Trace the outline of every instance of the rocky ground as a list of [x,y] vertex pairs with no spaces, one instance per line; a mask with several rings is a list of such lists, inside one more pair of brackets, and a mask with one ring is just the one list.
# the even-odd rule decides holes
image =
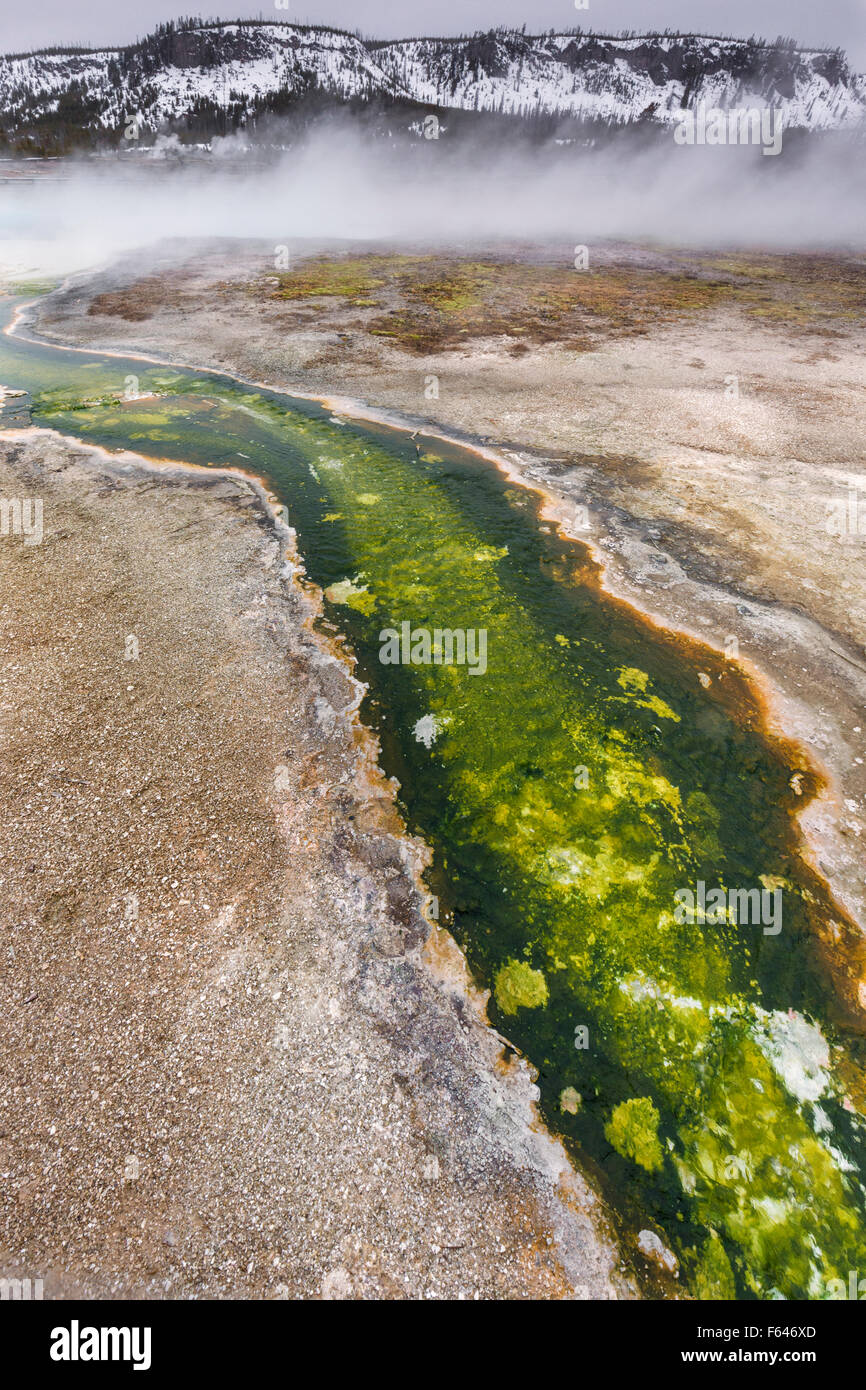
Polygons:
[[523,1062],[508,1062],[445,934],[429,935],[415,881],[423,850],[408,843],[355,712],[359,691],[346,666],[310,631],[315,601],[295,577],[290,535],[275,523],[260,487],[242,476],[150,465],[132,455],[110,457],[42,430],[0,435],[0,496],[43,499],[43,543],[8,534],[1,541],[0,793],[5,810],[0,865],[0,1005],[7,1027],[0,1065],[0,1273],[44,1280],[46,1297],[607,1298],[634,1296],[600,1202],[534,1119],[532,1080]]

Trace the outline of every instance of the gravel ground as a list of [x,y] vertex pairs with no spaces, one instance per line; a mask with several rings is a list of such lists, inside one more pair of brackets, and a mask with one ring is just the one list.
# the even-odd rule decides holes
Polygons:
[[423,849],[407,841],[355,710],[360,688],[310,628],[315,600],[295,578],[291,536],[277,530],[260,487],[238,475],[148,465],[131,454],[112,458],[47,431],[0,435],[0,496],[43,498],[44,543],[30,546],[13,534],[0,540],[3,663],[0,678],[0,793],[5,811],[0,864],[1,1006],[8,1023],[0,1070],[0,1275],[45,1279],[45,1297],[606,1298],[635,1296],[600,1201],[535,1119],[532,1078],[522,1061],[508,1063],[463,972],[457,948],[438,930],[429,941],[416,884]]

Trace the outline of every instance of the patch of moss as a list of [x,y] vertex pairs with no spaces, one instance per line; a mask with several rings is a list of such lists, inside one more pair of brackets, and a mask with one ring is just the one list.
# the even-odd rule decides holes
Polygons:
[[351,578],[329,586],[325,591],[325,596],[330,602],[344,605],[369,617],[376,609],[376,600],[374,595],[369,592],[366,585],[357,585]]
[[370,256],[335,259],[319,257],[277,275],[278,287],[267,290],[272,299],[298,302],[316,298],[340,298],[353,307],[384,311],[366,327],[374,336],[392,338],[408,351],[423,353],[447,349],[480,337],[501,336],[517,339],[523,352],[527,343],[559,342],[578,352],[591,349],[598,333],[642,334],[654,323],[709,308],[733,292],[731,285],[693,273],[650,270],[644,267],[602,266],[585,275],[567,264],[553,266],[494,260],[475,261],[452,256]]
[[721,1240],[714,1231],[704,1248],[694,1275],[693,1286],[695,1298],[705,1301],[733,1301],[736,1297],[736,1289],[734,1277],[730,1262]]
[[535,970],[525,962],[511,960],[499,970],[495,980],[494,991],[497,1004],[504,1014],[515,1015],[519,1007],[534,1008],[545,1006],[548,1001],[548,989],[545,977],[541,971]]
[[605,1128],[605,1135],[612,1147],[624,1157],[636,1163],[649,1172],[660,1170],[663,1165],[663,1155],[658,1134],[660,1114],[648,1097],[629,1099],[615,1108]]
[[680,722],[680,716],[664,701],[658,696],[647,693],[648,674],[636,668],[621,668],[616,680],[628,697],[639,707],[648,709],[658,717]]
[[3,292],[15,296],[40,296],[48,293],[56,288],[57,282],[46,280],[26,280],[8,284],[3,287]]
[[372,258],[358,258],[339,260],[320,258],[304,263],[295,269],[278,274],[279,286],[270,293],[274,299],[293,300],[326,297],[344,298],[356,307],[368,307],[376,302],[372,295],[386,283],[384,277],[375,273]]

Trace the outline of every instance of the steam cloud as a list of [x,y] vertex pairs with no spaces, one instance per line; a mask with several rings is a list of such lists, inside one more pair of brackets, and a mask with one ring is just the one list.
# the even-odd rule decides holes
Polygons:
[[4,188],[0,210],[0,264],[32,262],[37,253],[43,270],[56,273],[101,263],[116,254],[169,237],[254,237],[283,243],[295,238],[399,241],[449,245],[506,240],[590,244],[595,240],[646,240],[691,247],[862,248],[866,234],[866,170],[862,143],[840,136],[788,143],[779,159],[768,160],[754,147],[683,147],[661,136],[644,144],[620,140],[590,149],[498,137],[495,143],[450,136],[446,118],[438,140],[376,141],[359,125],[338,119],[316,127],[295,149],[259,163],[238,136],[216,141],[206,161],[173,165],[172,141],[164,142],[160,158],[142,153],[122,159],[80,160],[54,165],[59,178]]

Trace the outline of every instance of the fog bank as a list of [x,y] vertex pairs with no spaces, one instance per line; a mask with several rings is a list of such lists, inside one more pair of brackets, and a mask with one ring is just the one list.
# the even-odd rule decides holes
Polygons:
[[591,245],[594,240],[654,241],[681,247],[755,246],[774,249],[863,248],[866,235],[866,164],[863,145],[840,137],[784,145],[779,157],[766,157],[758,147],[683,147],[659,138],[642,146],[620,140],[590,151],[554,144],[448,142],[447,126],[436,140],[394,143],[373,140],[352,125],[332,123],[313,132],[296,151],[267,156],[234,138],[214,142],[213,150],[196,161],[166,142],[163,155],[18,165],[34,177],[31,182],[6,181],[0,189],[0,261],[6,269],[57,274],[99,263],[116,254],[169,237],[254,237],[284,244],[294,238],[371,239],[449,245],[497,239]]

